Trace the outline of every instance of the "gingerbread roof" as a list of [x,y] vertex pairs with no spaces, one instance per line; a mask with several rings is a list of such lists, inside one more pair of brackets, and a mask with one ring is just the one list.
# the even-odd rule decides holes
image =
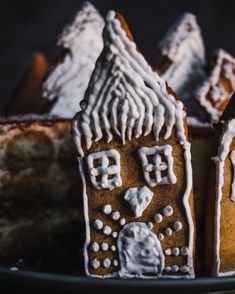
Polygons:
[[185,112],[183,108],[183,104],[174,97],[167,87],[165,81],[155,72],[152,69],[137,49],[128,30],[126,25],[115,12],[111,11],[108,14],[104,31],[104,48],[102,53],[97,62],[88,87],[81,105],[82,110],[75,117],[72,124],[75,142],[80,156],[84,156],[83,148],[85,143],[87,150],[91,147],[92,143],[100,140],[104,137],[109,142],[112,140],[114,135],[120,137],[123,143],[128,140],[153,132],[156,140],[158,140],[160,132],[164,130],[164,139],[169,138],[174,127],[177,129],[177,136],[180,143],[184,144],[186,140],[184,125]]
[[57,44],[66,50],[64,58],[62,62],[55,65],[48,77],[43,86],[43,94],[47,99],[52,100],[58,99],[51,110],[51,113],[61,117],[71,118],[76,112],[80,110],[79,103],[82,99],[90,78],[90,76],[94,68],[96,59],[97,59],[103,47],[102,36],[102,32],[104,24],[104,20],[94,6],[86,1],[76,15],[72,23],[65,28],[58,40]]
[[158,46],[162,55],[166,60],[169,66],[165,67],[163,63],[161,72],[163,77],[180,97],[183,99],[191,98],[192,94],[189,88],[193,83],[193,85],[203,78],[205,74],[203,67],[205,63],[205,50],[200,28],[194,15],[190,13],[184,13],[173,25],[167,32],[163,39],[160,41]]
[[196,94],[196,97],[200,103],[200,104],[207,112],[210,116],[212,122],[218,121],[235,89],[235,60],[232,56],[222,49],[218,49],[214,54],[212,65],[212,68],[208,76],[199,87]]

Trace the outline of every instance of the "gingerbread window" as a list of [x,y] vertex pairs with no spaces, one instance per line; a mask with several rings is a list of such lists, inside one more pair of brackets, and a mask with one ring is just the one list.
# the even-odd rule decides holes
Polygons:
[[177,180],[173,170],[173,164],[172,147],[169,145],[161,145],[163,146],[143,147],[138,150],[139,155],[142,162],[144,177],[147,183],[152,187],[158,185],[171,184],[175,184]]
[[122,181],[120,175],[120,154],[116,150],[112,149],[111,150],[107,150],[90,154],[87,158],[88,169],[92,185],[96,189],[102,189],[102,188],[111,190],[122,185]]

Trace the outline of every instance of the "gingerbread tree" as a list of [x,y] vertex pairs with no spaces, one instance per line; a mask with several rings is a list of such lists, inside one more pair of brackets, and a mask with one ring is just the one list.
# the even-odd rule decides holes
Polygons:
[[137,49],[127,25],[119,13],[111,11],[107,16],[104,32],[104,48],[97,62],[81,105],[82,110],[73,118],[72,131],[78,154],[79,169],[83,184],[84,215],[86,230],[86,239],[84,247],[85,274],[100,277],[139,277],[143,278],[174,277],[194,277],[194,220],[192,214],[193,209],[192,176],[190,145],[187,136],[187,127],[183,105],[164,81],[149,65]]

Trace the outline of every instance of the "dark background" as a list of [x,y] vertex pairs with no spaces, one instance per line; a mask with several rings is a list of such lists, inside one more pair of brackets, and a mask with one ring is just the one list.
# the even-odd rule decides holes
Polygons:
[[[1,24],[0,51],[0,112],[8,99],[17,85],[31,59],[33,52],[38,51],[42,51],[51,60],[57,55],[58,49],[55,45],[55,41],[57,36],[74,15],[83,1],[77,0],[13,0],[0,0],[0,20]],[[104,16],[109,9],[115,9],[120,11],[126,19],[135,38],[137,45],[150,63],[156,65],[158,60],[157,56],[156,45],[171,24],[185,11],[189,11],[195,14],[201,27],[208,55],[208,57],[215,48],[223,48],[235,55],[235,0],[140,0],[93,0],[93,4],[98,8]]]

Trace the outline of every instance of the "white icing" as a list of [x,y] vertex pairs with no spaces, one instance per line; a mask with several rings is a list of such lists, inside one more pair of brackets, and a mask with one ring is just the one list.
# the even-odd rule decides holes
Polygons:
[[154,229],[153,228],[153,226],[152,222],[148,222],[147,225],[150,230]]
[[158,233],[158,238],[161,242],[164,238],[164,235],[161,233],[159,235]]
[[100,230],[103,228],[103,222],[101,220],[97,219],[96,219],[94,223],[94,227],[95,229]]
[[120,225],[124,226],[126,222],[125,218],[121,218],[120,221]]
[[115,245],[111,245],[111,250],[115,252],[116,250],[116,246]]
[[165,233],[167,236],[171,236],[172,234],[172,229],[170,228],[166,228]]
[[103,234],[107,236],[109,236],[112,232],[111,226],[110,228],[108,225],[105,225],[103,229]]
[[105,268],[109,268],[111,265],[111,260],[109,258],[105,258],[103,261],[103,265]]
[[[87,200],[86,183],[83,167],[83,161],[81,158],[84,158],[83,145],[88,151],[93,143],[106,138],[109,143],[112,140],[114,135],[122,139],[124,145],[127,138],[129,140],[152,132],[157,142],[160,132],[164,139],[168,139],[172,135],[173,127],[176,132],[178,142],[183,148],[185,164],[185,189],[182,196],[184,206],[187,220],[189,236],[188,241],[189,253],[187,257],[187,263],[190,267],[189,277],[194,277],[192,258],[194,227],[189,202],[189,198],[192,188],[192,174],[190,144],[187,139],[184,127],[185,112],[182,103],[176,100],[172,94],[169,94],[164,80],[155,72],[153,72],[151,68],[137,50],[135,44],[129,40],[115,16],[114,11],[108,14],[106,27],[104,33],[105,48],[102,54],[98,60],[82,104],[82,110],[73,120],[72,127],[73,135],[77,150],[80,156],[79,162],[80,170],[83,181],[83,187],[84,211],[86,223],[86,241],[84,251],[86,269],[86,273],[90,275],[87,265],[87,242],[90,241],[90,232]],[[105,275],[91,275],[99,277],[111,277],[116,276],[115,272]],[[120,224],[125,225],[125,219],[120,219]]]
[[231,195],[230,199],[233,201],[235,201],[235,151],[231,151],[230,155],[230,159],[232,164],[233,176],[232,174],[233,179],[232,180],[231,191]]
[[116,268],[118,265],[118,261],[117,260],[113,260],[113,264]]
[[170,266],[166,266],[164,270],[167,272],[170,272],[171,271],[171,267]]
[[178,265],[174,265],[171,267],[171,271],[174,272],[178,272],[179,270],[179,266]]
[[104,25],[104,20],[92,4],[86,2],[76,16],[71,24],[65,28],[57,43],[60,47],[61,46],[68,51],[65,56],[63,61],[55,66],[48,77],[43,86],[43,96],[50,100],[57,100],[52,108],[51,113],[58,116],[68,118],[72,118],[75,113],[80,110],[79,104],[83,97],[89,81],[92,72],[95,66],[95,63],[103,47],[102,32]]
[[[235,89],[235,59],[229,54],[220,48],[216,53],[216,62],[207,79],[202,83],[197,90],[196,97],[201,105],[207,112],[210,116],[212,122],[217,122],[221,115],[223,111],[219,109],[219,106],[226,100],[231,97]],[[219,83],[221,76],[225,77],[229,83],[231,88],[231,92],[223,87],[222,83]],[[208,100],[208,96],[209,96],[212,101]]]
[[173,213],[173,208],[172,207],[168,205],[169,206],[164,207],[163,212],[164,216],[168,217],[172,215]]
[[[143,171],[144,177],[147,183],[152,187],[156,186],[158,184],[162,185],[163,184],[175,184],[176,182],[176,177],[173,170],[173,166],[172,147],[169,145],[164,145],[162,146],[156,146],[148,148],[149,147],[143,147],[138,150],[139,155],[142,162]],[[166,176],[162,176],[162,172],[165,172],[163,171],[167,171],[167,175]],[[154,170],[155,176],[153,179],[151,176],[151,172],[153,172]],[[152,155],[152,162],[149,162],[149,156]],[[166,162],[162,161],[162,156],[164,156],[166,160]]]
[[124,199],[129,203],[134,213],[136,218],[141,217],[144,210],[147,208],[151,201],[153,196],[154,195],[152,191],[148,189],[149,188],[145,186],[141,188],[130,188],[126,191],[124,195]]
[[100,267],[100,261],[96,259],[93,259],[91,262],[91,264],[92,268],[97,269]]
[[182,273],[186,273],[190,271],[189,267],[185,265],[181,265],[183,266],[180,266],[180,270]]
[[[88,155],[87,160],[88,167],[91,180],[92,184],[95,189],[101,189],[103,188],[111,190],[122,185],[122,181],[120,175],[120,155],[116,150],[113,149],[94,153]],[[115,164],[109,164],[109,158],[112,158],[115,162]],[[94,166],[94,160],[98,161],[99,165],[98,166]],[[102,176],[100,180],[96,180],[98,176]],[[110,180],[108,177],[110,174],[112,177]]]
[[172,253],[175,257],[176,256],[180,255],[180,249],[176,247],[172,249]]
[[103,251],[107,251],[109,249],[109,245],[105,242],[101,243],[101,246],[100,246],[102,250]]
[[182,255],[184,256],[188,255],[189,251],[190,250],[186,247],[182,247],[180,250]]
[[120,212],[118,211],[114,211],[116,212],[113,212],[111,216],[113,220],[117,221],[118,219],[119,221],[120,216]]
[[119,234],[117,244],[119,255],[120,269],[119,274],[121,277],[136,276],[141,276],[147,273],[156,275],[160,277],[164,268],[164,256],[161,247],[160,243],[157,237],[154,233],[150,231],[146,224],[138,222],[133,223],[129,223],[123,227]]
[[221,138],[217,156],[213,158],[216,166],[216,183],[215,188],[216,192],[215,213],[215,220],[214,243],[214,264],[212,274],[219,277],[220,271],[220,227],[221,205],[222,197],[223,195],[222,190],[224,183],[224,166],[225,160],[228,155],[230,150],[230,146],[235,135],[235,119],[232,119],[225,124]]
[[163,218],[161,214],[160,215],[159,213],[155,215],[154,218],[155,223],[159,223],[157,224],[161,223]]
[[175,223],[174,221],[173,227],[174,225],[174,229],[177,231],[180,231],[181,230],[183,226],[181,222],[180,221],[176,221]]
[[112,235],[113,238],[117,238],[118,234],[117,232],[113,232]]
[[172,254],[172,252],[171,248],[169,248],[165,250],[165,255],[169,255],[168,256]]
[[96,242],[95,242],[91,244],[91,248],[90,246],[92,252],[98,252],[99,250],[99,244]]
[[104,205],[102,209],[103,213],[107,215],[111,213],[112,212],[112,208],[111,205],[107,204],[108,205]]
[[192,99],[192,89],[204,78],[205,74],[203,67],[205,63],[205,52],[204,45],[200,29],[197,23],[196,17],[190,13],[183,14],[167,32],[164,38],[160,41],[159,46],[162,55],[168,58],[173,63],[163,72],[162,76],[174,90],[178,96],[184,100]]

